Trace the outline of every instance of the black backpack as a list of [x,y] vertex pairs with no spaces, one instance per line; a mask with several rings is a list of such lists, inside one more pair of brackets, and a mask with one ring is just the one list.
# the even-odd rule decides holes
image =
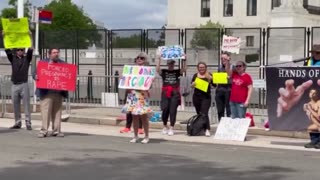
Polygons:
[[205,134],[205,120],[202,115],[195,115],[191,117],[187,122],[187,135],[192,136],[201,136]]

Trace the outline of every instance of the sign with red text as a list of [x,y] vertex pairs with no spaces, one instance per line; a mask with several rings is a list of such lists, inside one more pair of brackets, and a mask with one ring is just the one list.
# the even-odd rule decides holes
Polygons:
[[133,66],[125,65],[123,69],[122,77],[120,78],[119,83],[119,88],[125,89],[144,90],[149,90],[154,79],[156,74],[156,70],[155,67],[143,66]]
[[222,50],[222,51],[226,51],[227,52],[239,54],[241,41],[241,38],[237,37],[235,37],[223,35]]
[[37,66],[37,75],[38,79],[36,83],[37,88],[44,89],[60,90],[69,91],[75,91],[76,87],[76,82],[77,68],[76,66],[72,64],[60,63],[52,63],[41,61],[40,60]]

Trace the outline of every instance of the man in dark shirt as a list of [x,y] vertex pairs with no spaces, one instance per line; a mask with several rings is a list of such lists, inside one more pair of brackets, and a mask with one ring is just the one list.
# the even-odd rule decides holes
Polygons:
[[[5,50],[7,57],[11,64],[12,70],[11,80],[12,82],[12,86],[11,90],[12,94],[12,100],[14,113],[15,123],[10,129],[20,129],[22,124],[21,121],[21,114],[20,110],[21,100],[22,98],[25,113],[26,127],[27,130],[32,130],[31,124],[30,103],[30,94],[28,82],[28,73],[30,64],[32,60],[33,53],[33,49],[31,48],[28,49],[25,56],[25,48],[19,48],[17,49],[7,49]],[[4,31],[1,35],[5,36]],[[30,35],[31,37],[31,32]]]
[[[229,104],[229,101],[231,89],[231,81],[229,80],[227,81],[230,83],[226,84],[217,84],[216,86],[216,90],[215,99],[217,108],[218,120],[220,121],[223,116],[224,118],[225,112],[226,109],[226,116],[230,118],[231,112]],[[218,72],[226,72],[225,67],[226,61],[229,61],[230,59],[230,55],[226,53],[222,53],[221,58],[221,64],[218,69]]]

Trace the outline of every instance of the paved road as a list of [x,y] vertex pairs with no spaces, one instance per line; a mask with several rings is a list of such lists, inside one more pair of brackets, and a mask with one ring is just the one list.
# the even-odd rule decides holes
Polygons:
[[146,145],[140,144],[132,144],[128,143],[129,138],[104,136],[75,133],[66,133],[66,138],[57,138],[51,137],[44,139],[35,138],[37,131],[29,131],[23,130],[15,131],[7,130],[7,128],[0,128],[0,179],[3,180],[51,180],[64,179],[69,180],[73,179],[78,180],[120,180],[124,179],[137,180],[151,179],[156,180],[174,179],[179,180],[209,180],[213,179],[218,180],[224,179],[275,180],[284,180],[319,179],[320,175],[319,171],[320,163],[320,159],[319,152],[310,152],[274,149],[254,147],[247,147],[212,144],[195,144],[162,140],[153,140],[152,143]]

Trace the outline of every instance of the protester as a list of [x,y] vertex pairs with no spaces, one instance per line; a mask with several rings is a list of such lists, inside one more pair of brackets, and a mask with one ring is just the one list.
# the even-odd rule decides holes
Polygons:
[[[224,118],[225,114],[225,110],[226,112],[226,116],[228,117],[230,117],[231,113],[229,102],[231,90],[231,80],[232,79],[228,78],[228,83],[226,84],[215,84],[216,88],[215,99],[217,108],[218,120],[220,121],[223,116]],[[226,72],[226,63],[231,59],[229,54],[227,53],[222,53],[221,58],[221,63],[218,69],[218,72]]]
[[193,104],[195,108],[198,115],[201,115],[205,122],[205,127],[203,128],[207,131],[205,131],[205,135],[209,137],[210,135],[210,122],[208,114],[210,106],[211,106],[211,91],[212,77],[207,70],[207,64],[203,62],[199,62],[197,66],[197,68],[198,72],[194,74],[194,75],[192,79],[192,87],[196,87],[196,78],[206,81],[209,83],[208,89],[205,92],[196,88],[194,89],[193,98]]
[[[180,78],[186,70],[186,59],[182,59],[182,68],[176,69],[174,69],[175,65],[175,60],[167,60],[167,64],[168,68],[166,69],[161,69],[160,67],[161,61],[160,56],[157,56],[158,63],[156,69],[158,73],[162,78],[163,82],[162,86],[161,99],[161,104],[163,127],[162,134],[167,134],[170,136],[174,135],[174,128],[176,121],[177,109],[180,104],[181,104],[180,83]],[[169,115],[170,117],[170,128],[167,126]]]
[[[149,121],[148,114],[152,112],[152,110],[149,104],[149,93],[148,91],[138,90],[128,90],[127,98],[126,99],[126,103],[122,110],[123,112],[130,113],[132,114],[133,122],[134,134],[134,138],[129,142],[134,143],[138,142],[138,138],[139,120],[141,119],[144,130],[145,136],[141,143],[145,144],[149,142]],[[148,57],[146,53],[142,52],[135,58],[135,63],[140,66],[146,65],[148,61]]]
[[[25,48],[18,48],[16,49],[5,49],[7,57],[11,64],[12,69],[12,73],[11,77],[12,85],[11,89],[12,97],[13,109],[14,113],[15,123],[10,129],[20,129],[22,125],[20,108],[21,104],[21,99],[23,100],[24,112],[25,112],[26,130],[32,130],[31,124],[30,101],[30,92],[28,82],[28,73],[30,64],[32,60],[33,52],[33,48],[28,48],[26,55],[25,54]],[[29,33],[31,38],[31,45],[32,43],[32,35],[33,34]],[[2,32],[3,37],[6,35]]]
[[[40,99],[40,107],[42,119],[42,126],[39,134],[38,135],[39,138],[43,138],[48,136],[48,130],[50,123],[51,120],[52,122],[52,131],[51,135],[54,136],[60,137],[64,137],[64,135],[61,131],[61,120],[62,108],[63,98],[67,98],[68,96],[68,92],[66,91],[55,90],[49,89],[37,89],[36,91],[36,95],[41,98]],[[59,49],[55,48],[53,48],[49,50],[49,57],[48,59],[40,60],[42,61],[54,64],[59,63],[65,63],[63,60],[59,59]],[[40,77],[34,73],[34,78],[36,81],[40,79],[42,77]]]
[[231,78],[232,79],[232,83],[230,101],[231,116],[233,119],[236,118],[245,118],[246,111],[250,101],[253,89],[251,76],[247,73],[246,72],[246,64],[242,61],[237,61],[235,67],[235,69],[231,69],[230,62],[231,61],[227,61],[226,66],[226,70]]

